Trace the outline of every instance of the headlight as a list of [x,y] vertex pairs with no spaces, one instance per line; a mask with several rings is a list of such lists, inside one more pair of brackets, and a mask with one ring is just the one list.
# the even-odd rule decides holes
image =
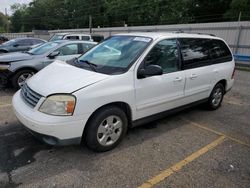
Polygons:
[[73,114],[75,106],[76,100],[74,96],[72,95],[63,94],[59,94],[57,95],[53,95],[48,97],[42,104],[39,109],[39,111],[47,114],[61,116],[69,116]]
[[10,66],[11,65],[5,64],[0,64],[0,70],[7,70]]

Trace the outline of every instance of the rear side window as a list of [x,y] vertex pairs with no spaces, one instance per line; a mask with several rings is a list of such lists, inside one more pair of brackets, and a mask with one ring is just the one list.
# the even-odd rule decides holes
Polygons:
[[210,44],[210,48],[209,52],[212,60],[214,64],[215,63],[221,63],[229,61],[232,61],[232,55],[229,49],[225,43],[223,41],[219,40],[211,40]]
[[207,65],[211,63],[209,53],[209,44],[210,40],[208,39],[187,38],[186,38],[181,38],[183,39],[179,39],[180,43],[182,56],[184,64],[184,68],[188,69],[189,68],[193,68]]
[[33,45],[32,40],[33,39],[24,39],[17,42],[17,44],[21,46],[29,46]]
[[204,66],[213,64],[218,63],[223,63],[232,60],[232,56],[230,51],[226,44],[221,40],[213,39],[190,38],[181,38],[183,39],[179,39],[183,61],[184,63],[184,68],[186,69]]
[[66,39],[71,40],[79,40],[79,36],[67,36]]

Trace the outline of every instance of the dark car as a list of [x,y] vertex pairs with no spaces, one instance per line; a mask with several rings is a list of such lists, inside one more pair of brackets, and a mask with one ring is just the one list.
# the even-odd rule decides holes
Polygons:
[[18,39],[13,39],[6,42],[0,45],[0,53],[16,52],[21,51],[26,51],[32,48],[32,46],[45,43],[46,41],[41,39],[35,38],[16,38]]
[[9,83],[16,88],[20,88],[25,82],[28,79],[34,74],[46,66],[57,60],[65,61],[73,59],[78,57],[82,54],[86,52],[98,43],[87,41],[76,41],[60,40],[58,41],[48,42],[41,45],[30,50],[25,52],[21,52],[9,53],[0,55],[0,85],[5,85]]
[[5,36],[0,36],[0,44],[1,44],[8,41],[8,38],[4,37]]

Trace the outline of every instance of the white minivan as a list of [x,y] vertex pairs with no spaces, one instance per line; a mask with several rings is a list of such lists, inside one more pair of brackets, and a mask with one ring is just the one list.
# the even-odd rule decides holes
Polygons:
[[231,52],[227,44],[221,39],[210,35],[175,33],[148,33],[134,33],[114,35],[93,48],[79,58],[69,62],[56,61],[39,72],[29,80],[13,97],[13,106],[16,115],[21,122],[31,133],[45,142],[52,145],[62,145],[79,143],[83,142],[91,149],[95,151],[107,151],[118,145],[126,133],[128,128],[161,118],[174,111],[198,104],[203,103],[209,108],[214,110],[220,107],[224,94],[233,87],[235,63]]

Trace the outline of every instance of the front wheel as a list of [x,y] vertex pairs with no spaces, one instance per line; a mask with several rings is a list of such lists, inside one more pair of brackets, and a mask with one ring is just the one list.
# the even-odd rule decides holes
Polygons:
[[86,128],[86,143],[87,147],[94,151],[101,152],[107,151],[112,149],[116,147],[121,141],[125,135],[127,131],[128,123],[127,117],[123,110],[115,106],[108,106],[97,111],[93,116],[88,124]]
[[207,108],[208,106],[209,110],[215,110],[219,108],[220,107],[223,100],[224,95],[225,93],[225,89],[223,85],[224,84],[219,83],[217,84],[216,84],[211,93],[209,99],[207,103]]
[[28,79],[32,77],[35,73],[33,70],[22,70],[18,72],[13,76],[12,80],[12,84],[14,88],[18,89],[22,87]]

